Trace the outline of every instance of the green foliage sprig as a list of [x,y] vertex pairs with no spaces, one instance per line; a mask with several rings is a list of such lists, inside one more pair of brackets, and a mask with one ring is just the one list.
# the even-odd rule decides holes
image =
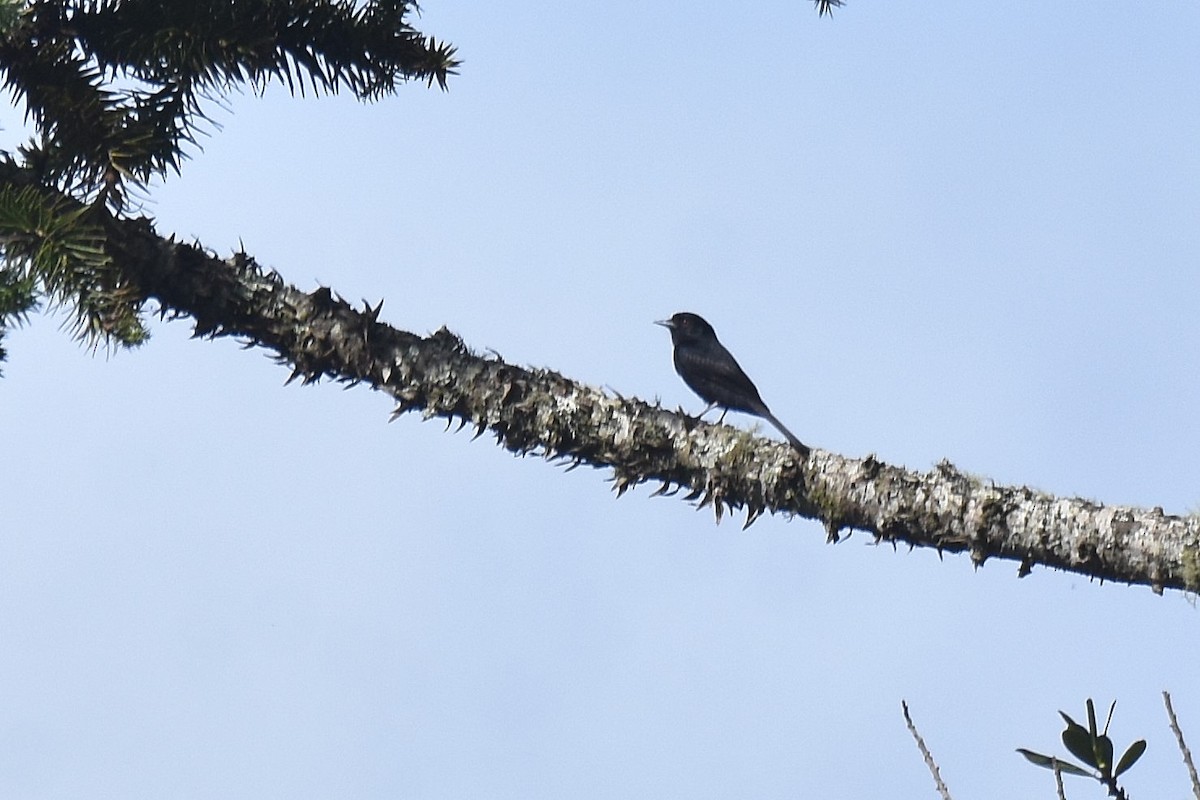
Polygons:
[[418,79],[444,87],[459,65],[453,46],[417,32],[407,21],[416,4],[399,0],[287,0],[162,2],[158,0],[31,0],[14,14],[10,7],[0,41],[0,65],[4,86],[23,105],[38,134],[22,151],[25,161],[48,179],[78,195],[100,196],[114,211],[122,210],[124,182],[140,183],[180,168],[184,146],[195,142],[196,124],[206,118],[203,103],[244,85],[259,91],[272,81],[282,82],[292,93],[350,91],[362,99],[373,100],[394,92],[401,82]]
[[277,81],[294,93],[335,93],[346,89],[362,100],[375,100],[395,92],[401,83],[417,79],[444,89],[459,65],[454,47],[417,31],[409,22],[418,6],[403,0],[0,0],[0,81],[34,126],[34,136],[16,154],[0,153],[0,331],[21,320],[41,296],[71,310],[78,334],[134,346],[146,338],[138,294],[109,254],[104,233],[106,222],[126,212],[131,189],[144,190],[151,179],[179,171],[211,104],[242,86],[258,92]]
[[104,250],[104,229],[90,218],[97,216],[93,207],[78,205],[57,192],[35,185],[17,186],[0,184],[0,254],[5,262],[0,275],[0,328],[19,321],[35,306],[38,295],[46,295],[53,304],[71,308],[76,335],[89,339],[113,339],[127,346],[139,344],[149,336],[139,317],[140,299]]
[[1074,775],[1093,778],[1103,784],[1112,797],[1127,800],[1126,792],[1117,785],[1117,778],[1134,765],[1145,752],[1148,743],[1143,739],[1139,739],[1129,746],[1119,760],[1114,763],[1114,746],[1107,733],[1115,706],[1115,700],[1111,705],[1103,730],[1098,730],[1094,704],[1090,697],[1087,701],[1088,727],[1080,725],[1064,712],[1059,712],[1066,723],[1062,736],[1062,741],[1069,751],[1086,766],[1081,766],[1072,762],[1018,747],[1018,752],[1031,762],[1039,766],[1054,770],[1060,774]]

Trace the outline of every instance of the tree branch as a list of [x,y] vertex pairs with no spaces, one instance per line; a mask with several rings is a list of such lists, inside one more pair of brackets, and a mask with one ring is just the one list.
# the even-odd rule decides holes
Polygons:
[[1171,697],[1168,692],[1164,691],[1162,693],[1169,720],[1169,725],[1175,736],[1191,781],[1195,797],[1200,800],[1200,779],[1189,748],[1186,743],[1173,708]]
[[1039,564],[1101,579],[1148,585],[1155,589],[1200,589],[1200,519],[1167,515],[1162,510],[1103,505],[1082,499],[1054,497],[1026,487],[1002,487],[962,472],[945,460],[927,473],[884,464],[873,456],[855,459],[817,450],[803,461],[792,447],[727,426],[707,423],[633,398],[618,397],[546,369],[529,369],[471,352],[458,336],[444,329],[424,338],[378,321],[381,305],[356,309],[325,287],[305,294],[243,252],[222,260],[199,247],[159,237],[149,221],[106,216],[107,253],[128,282],[121,291],[159,303],[164,316],[192,316],[197,336],[235,336],[270,350],[305,383],[323,378],[366,384],[397,399],[396,415],[412,410],[490,432],[510,451],[612,470],[618,494],[641,483],[659,484],[656,494],[685,492],[686,499],[713,507],[719,520],[725,512],[745,510],[747,526],[764,512],[821,520],[832,542],[848,529],[870,532],[879,541],[969,554],[977,567],[991,557],[1019,561],[1022,576]]
[[690,498],[721,511],[746,509],[748,524],[765,511],[820,519],[834,542],[845,528],[871,532],[880,540],[970,554],[977,566],[994,557],[1019,561],[1021,575],[1040,564],[1103,579],[1185,590],[1199,587],[1198,519],[1166,515],[1162,510],[1102,505],[1085,500],[1057,498],[1025,487],[1000,487],[962,473],[946,461],[924,474],[884,464],[872,456],[857,460],[817,451],[803,464],[790,448],[728,427],[700,422],[635,399],[615,397],[549,370],[527,369],[472,353],[458,337],[444,329],[425,339],[379,322],[379,307],[356,310],[325,288],[306,295],[242,253],[223,261],[194,247],[160,239],[146,221],[121,221],[113,228],[114,258],[132,274],[146,297],[156,297],[165,309],[195,317],[197,335],[235,335],[271,349],[307,382],[323,377],[368,384],[397,398],[397,413],[414,410],[492,431],[507,449],[613,469],[618,492],[644,482],[660,482],[662,491],[686,489]]
[[912,720],[910,714],[907,702],[902,700],[902,709],[907,728],[914,739],[919,750],[935,782],[939,795],[945,800],[953,800],[947,786],[942,779],[939,768]]

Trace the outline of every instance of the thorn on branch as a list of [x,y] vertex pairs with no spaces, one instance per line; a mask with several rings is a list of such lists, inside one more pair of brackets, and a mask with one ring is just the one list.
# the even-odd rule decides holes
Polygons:
[[832,16],[834,7],[844,7],[844,0],[813,0],[818,12],[819,17],[827,15]]
[[745,530],[749,528],[761,515],[764,510],[760,507],[748,507],[746,519],[742,529]]

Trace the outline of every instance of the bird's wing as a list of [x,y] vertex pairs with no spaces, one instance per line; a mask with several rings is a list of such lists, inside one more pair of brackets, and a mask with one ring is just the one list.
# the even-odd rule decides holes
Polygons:
[[706,402],[715,403],[733,410],[746,411],[761,415],[766,409],[756,387],[730,353],[720,343],[712,342],[701,348],[676,348],[676,367],[687,384]]

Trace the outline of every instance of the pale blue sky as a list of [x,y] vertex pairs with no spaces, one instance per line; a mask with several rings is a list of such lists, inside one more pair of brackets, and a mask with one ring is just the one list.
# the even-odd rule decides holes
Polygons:
[[[1151,743],[1127,784],[1134,797],[1186,797],[1187,779],[1165,723],[1159,691],[1171,690],[1194,749],[1200,747],[1200,617],[1190,599],[1039,570],[1018,581],[1015,565],[874,548],[862,534],[831,548],[817,523],[766,518],[747,531],[642,488],[616,501],[603,472],[561,469],[409,415],[388,426],[389,401],[365,388],[282,386],[288,372],[231,341],[190,341],[187,322],[156,323],[148,346],[107,359],[76,346],[53,313],[12,334],[0,392],[0,797],[857,798],[937,796],[899,714],[906,698],[956,798],[1053,796],[1053,779],[1012,752],[1018,746],[1060,752],[1058,709],[1082,715],[1084,698],[1119,699],[1113,737]],[[671,370],[669,337],[651,321],[687,309],[707,316],[785,424],[811,445],[926,469],[942,459],[1001,482],[1182,513],[1196,509],[1200,342],[1200,7],[1195,3],[852,3],[832,19],[818,19],[807,2],[696,3],[683,10],[624,3],[427,4],[421,29],[457,44],[465,64],[447,94],[412,85],[385,102],[237,95],[181,175],[151,192],[159,229],[227,253],[239,244],[303,289],[326,283],[348,298],[383,299],[386,321],[417,333],[448,325],[476,348],[672,406],[702,407]],[[1,111],[5,143],[18,140],[19,112]],[[1069,796],[1100,796],[1079,782]]]

